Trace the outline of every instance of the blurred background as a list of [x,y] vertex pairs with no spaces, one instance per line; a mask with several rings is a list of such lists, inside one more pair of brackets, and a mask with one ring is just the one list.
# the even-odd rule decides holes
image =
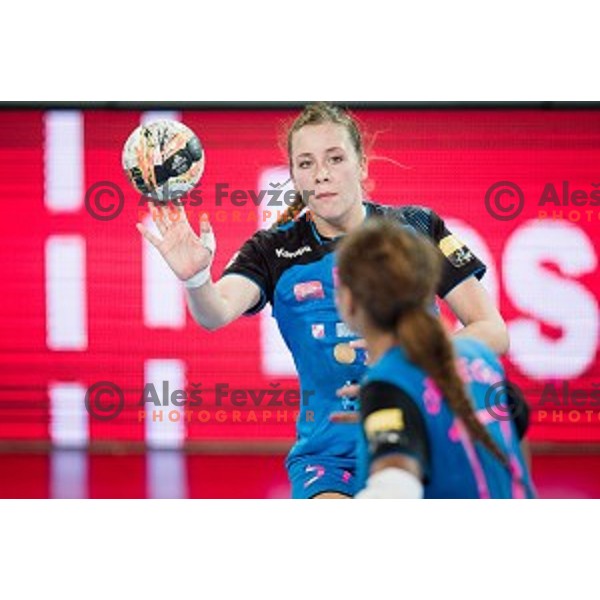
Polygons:
[[[241,244],[260,227],[268,227],[285,207],[282,196],[267,195],[258,206],[252,199],[262,190],[290,190],[285,131],[303,104],[239,104],[155,105],[106,103],[93,105],[5,105],[0,108],[0,176],[2,300],[0,315],[0,498],[284,498],[290,495],[283,460],[294,439],[294,402],[267,407],[267,401],[219,402],[215,390],[277,390],[291,398],[298,387],[294,368],[267,307],[260,315],[243,319],[213,334],[199,328],[186,310],[184,289],[134,227],[139,220],[151,224],[148,206],[131,187],[121,167],[121,150],[126,139],[141,122],[162,118],[180,120],[196,132],[207,154],[204,176],[186,208],[191,222],[208,213],[219,243],[212,274],[219,275]],[[522,390],[532,409],[531,440],[533,477],[542,498],[600,498],[600,412],[598,234],[600,230],[600,111],[597,106],[543,103],[520,105],[413,105],[389,104],[349,104],[363,126],[370,160],[366,197],[385,204],[419,204],[432,207],[489,267],[484,282],[508,324],[512,346],[504,362],[512,382]],[[165,406],[164,398],[175,390],[196,394],[194,402]],[[455,325],[442,305],[450,328]]]

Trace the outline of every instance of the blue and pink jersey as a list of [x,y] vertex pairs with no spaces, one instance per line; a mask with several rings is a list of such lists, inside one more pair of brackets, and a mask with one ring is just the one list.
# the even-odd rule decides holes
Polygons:
[[[429,450],[428,465],[421,465],[426,475],[424,494],[426,498],[531,498],[536,496],[521,450],[519,438],[512,420],[499,419],[486,403],[489,399],[490,387],[504,382],[504,371],[496,356],[487,346],[473,339],[457,338],[454,343],[458,369],[473,403],[478,419],[485,425],[496,444],[509,460],[511,467],[507,468],[480,443],[474,443],[461,420],[454,415],[433,380],[421,369],[409,360],[401,347],[395,347],[388,351],[369,371],[363,381],[364,385],[371,382],[383,382],[396,386],[412,399],[424,420]],[[368,466],[366,440],[361,438],[359,473],[359,488],[366,481]]]

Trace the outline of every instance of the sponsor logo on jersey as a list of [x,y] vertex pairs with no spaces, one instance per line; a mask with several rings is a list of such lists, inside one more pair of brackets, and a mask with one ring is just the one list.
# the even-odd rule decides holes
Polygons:
[[337,322],[336,325],[336,337],[345,338],[358,337],[356,333],[351,330],[344,322]]
[[278,258],[292,259],[297,258],[303,255],[308,252],[312,252],[312,248],[308,245],[307,245],[294,251],[290,251],[284,248],[279,248],[275,250],[275,253]]
[[325,325],[322,323],[318,323],[316,324],[312,324],[311,329],[313,338],[318,339],[324,338],[325,336]]
[[337,362],[341,364],[352,364],[356,360],[357,354],[356,350],[347,343],[339,343],[333,348],[334,356]]
[[312,299],[323,299],[325,296],[323,286],[321,281],[316,280],[314,281],[310,281],[298,283],[294,287],[294,294],[297,301],[300,302]]
[[474,255],[464,243],[451,233],[439,242],[439,248],[453,266],[459,268],[464,266],[474,260]]

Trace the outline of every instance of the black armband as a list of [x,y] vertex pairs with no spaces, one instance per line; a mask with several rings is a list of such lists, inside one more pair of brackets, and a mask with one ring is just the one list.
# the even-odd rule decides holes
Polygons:
[[360,394],[361,416],[364,431],[368,442],[370,462],[387,455],[394,454],[402,454],[410,456],[419,462],[425,481],[429,475],[429,462],[430,458],[429,443],[424,419],[415,403],[409,395],[400,388],[387,382],[373,381],[362,387]]

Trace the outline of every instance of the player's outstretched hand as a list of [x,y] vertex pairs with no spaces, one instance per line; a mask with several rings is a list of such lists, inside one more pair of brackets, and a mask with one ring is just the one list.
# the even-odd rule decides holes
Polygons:
[[152,208],[153,218],[163,239],[156,236],[141,223],[137,223],[136,227],[141,234],[158,250],[177,277],[183,281],[190,278],[211,265],[216,247],[214,235],[207,216],[203,214],[200,221],[200,237],[195,233],[188,220],[183,206],[162,205]]

